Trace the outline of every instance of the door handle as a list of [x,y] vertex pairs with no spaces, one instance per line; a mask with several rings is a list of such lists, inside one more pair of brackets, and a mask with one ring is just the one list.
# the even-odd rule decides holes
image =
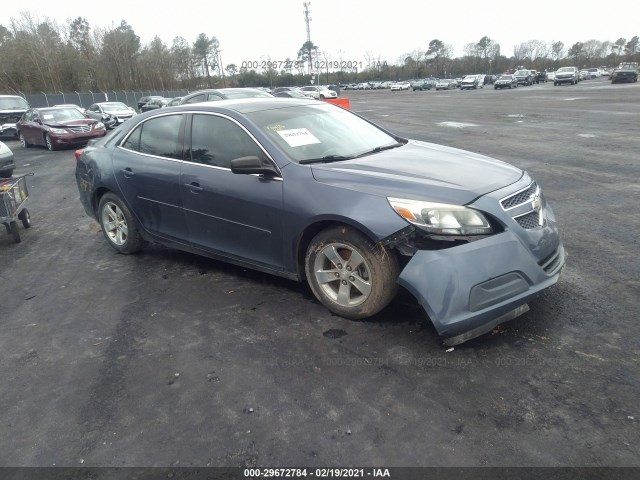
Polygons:
[[124,168],[126,169],[121,169],[120,172],[127,178],[131,178],[133,175],[134,177],[134,172],[129,168]]
[[199,193],[205,190],[198,184],[199,183],[193,182],[189,184],[185,184],[185,186],[189,188],[192,193]]

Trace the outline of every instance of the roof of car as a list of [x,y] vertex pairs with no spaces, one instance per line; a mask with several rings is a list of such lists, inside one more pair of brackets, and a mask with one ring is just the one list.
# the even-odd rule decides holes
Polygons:
[[239,113],[246,113],[304,105],[322,105],[323,103],[311,98],[307,99],[284,97],[274,97],[272,98],[249,98],[220,100],[213,102],[203,102],[179,105],[181,106],[171,107],[182,110],[197,110],[208,111],[218,109],[226,109],[235,111]]

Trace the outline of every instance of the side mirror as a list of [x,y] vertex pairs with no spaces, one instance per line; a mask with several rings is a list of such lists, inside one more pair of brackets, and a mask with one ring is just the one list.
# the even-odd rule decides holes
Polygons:
[[249,156],[233,159],[230,163],[231,171],[236,174],[257,174],[272,177],[279,176],[279,173],[273,165],[269,162],[264,162],[256,156]]

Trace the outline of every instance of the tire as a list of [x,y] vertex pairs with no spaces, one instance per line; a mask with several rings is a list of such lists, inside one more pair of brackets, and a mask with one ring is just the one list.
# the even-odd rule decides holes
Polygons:
[[56,147],[51,138],[49,135],[50,134],[45,134],[44,141],[45,139],[45,144],[48,150],[50,151],[54,151],[56,148]]
[[21,131],[19,134],[19,139],[23,148],[27,148],[31,147],[31,143],[30,145],[26,140],[26,139],[22,133]]
[[18,217],[21,221],[24,228],[27,229],[31,227],[31,220],[29,212],[25,207],[18,215]]
[[374,243],[359,232],[348,226],[341,226],[325,230],[316,235],[310,243],[305,256],[305,270],[308,284],[316,298],[331,311],[343,317],[351,319],[360,319],[369,317],[377,313],[389,304],[397,292],[397,281],[399,270],[397,259],[394,254],[383,247]]
[[10,170],[5,170],[7,171],[0,172],[0,178],[6,179],[7,178],[11,178],[13,174],[14,170],[12,169]]
[[124,254],[132,254],[140,251],[143,247],[145,242],[140,233],[136,222],[127,206],[115,195],[111,193],[107,193],[101,198],[98,209],[98,220],[102,230],[110,245],[118,252]]
[[324,95],[320,95],[320,99],[323,100],[325,99],[325,96]]
[[11,221],[9,226],[13,239],[15,243],[20,243],[21,241],[20,233],[18,227],[18,225],[16,221]]

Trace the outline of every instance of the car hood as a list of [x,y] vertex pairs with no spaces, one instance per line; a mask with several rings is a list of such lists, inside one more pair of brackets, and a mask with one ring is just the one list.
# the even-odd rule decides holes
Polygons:
[[445,146],[412,140],[404,146],[352,160],[323,164],[314,164],[312,169],[315,180],[323,183],[376,195],[454,204],[467,204],[482,195],[514,183],[522,177],[523,171],[506,163],[478,154]]
[[97,121],[92,119],[80,119],[66,122],[44,122],[44,124],[50,127],[57,128],[71,127],[78,126],[93,125],[97,123]]

